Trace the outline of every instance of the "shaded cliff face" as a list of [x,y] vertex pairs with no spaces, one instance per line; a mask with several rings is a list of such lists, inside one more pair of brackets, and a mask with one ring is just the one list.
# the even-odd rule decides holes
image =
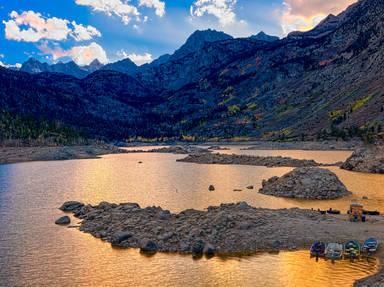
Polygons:
[[[93,135],[104,135],[124,138],[135,135],[144,135],[153,137],[189,135],[208,138],[215,137],[251,136],[267,138],[347,136],[359,135],[361,129],[380,134],[384,120],[384,86],[381,79],[384,69],[384,36],[384,2],[377,0],[361,0],[337,16],[330,15],[313,30],[303,33],[292,33],[286,38],[279,40],[266,35],[241,39],[234,39],[226,34],[210,30],[195,32],[174,55],[167,55],[152,63],[139,67],[126,60],[104,67],[99,71],[81,80],[70,77],[50,74],[29,75],[1,70],[0,74],[5,74],[9,85],[0,89],[8,101],[0,107],[23,113],[31,112],[52,118],[59,117],[72,125],[84,128]],[[78,116],[73,122],[68,116],[60,116],[66,112],[89,115],[95,118],[96,126]],[[78,101],[72,106],[66,107],[68,99]],[[28,89],[21,88],[28,82]],[[113,68],[119,72],[107,71]],[[35,96],[43,102],[36,102]],[[58,99],[63,100],[51,104]],[[116,121],[115,126],[109,124]]]

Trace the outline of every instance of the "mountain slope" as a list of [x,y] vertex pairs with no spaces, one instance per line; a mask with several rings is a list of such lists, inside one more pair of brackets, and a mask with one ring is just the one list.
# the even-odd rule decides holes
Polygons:
[[[219,71],[215,72],[204,79],[207,86],[214,87],[213,91],[204,90],[198,87],[184,89],[171,97],[167,104],[184,125],[179,128],[195,135],[220,136],[254,135],[261,137],[284,137],[306,135],[316,136],[325,133],[353,133],[358,127],[378,131],[383,121],[383,89],[378,76],[383,73],[382,60],[384,54],[381,35],[383,35],[383,1],[367,0],[354,5],[340,15],[340,22],[333,26],[333,30],[323,33],[323,24],[311,31],[302,34],[300,38],[290,37],[263,47],[259,47],[251,57],[236,60]],[[211,95],[211,103],[197,106],[193,99],[193,95],[199,95],[204,99]],[[184,99],[179,106],[175,106],[175,99]],[[184,109],[187,116],[180,115],[178,111]]]
[[[361,0],[337,16],[330,15],[311,31],[300,33],[292,33],[284,39],[273,40],[268,37],[235,39],[225,34],[210,30],[195,32],[178,51],[154,63],[137,67],[128,60],[123,62],[121,73],[115,71],[101,70],[81,80],[49,73],[34,75],[0,70],[2,83],[10,83],[0,88],[1,97],[0,108],[23,114],[43,115],[51,119],[57,118],[94,136],[111,138],[126,138],[132,136],[158,137],[163,136],[189,136],[201,138],[250,136],[269,139],[346,137],[372,133],[381,133],[384,126],[384,85],[381,78],[384,73],[384,2],[380,0]],[[127,72],[126,66],[131,66],[133,71]],[[70,113],[76,114],[73,120]]]
[[[43,73],[32,75],[27,73],[11,71],[0,67],[0,110],[22,117],[29,117],[46,121],[58,121],[92,137],[105,138],[123,138],[128,135],[137,133],[138,129],[151,130],[145,119],[150,117],[151,106],[158,103],[159,99],[149,94],[147,89],[130,76],[116,72],[102,71],[93,74],[82,80],[69,76],[53,73]],[[105,77],[109,79],[104,81]]]
[[83,78],[92,73],[98,70],[104,66],[98,60],[94,60],[90,65],[86,66],[80,67],[73,61],[65,63],[60,62],[55,64],[50,65],[46,63],[43,63],[34,58],[31,58],[22,64],[20,71],[27,72],[33,74],[48,72],[53,73],[59,73],[72,76],[78,78]]

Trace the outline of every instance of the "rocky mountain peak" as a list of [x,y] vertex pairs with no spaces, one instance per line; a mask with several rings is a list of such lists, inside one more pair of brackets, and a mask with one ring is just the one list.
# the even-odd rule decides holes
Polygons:
[[275,36],[273,36],[269,35],[262,31],[257,34],[250,37],[250,39],[255,40],[269,42],[273,42],[279,40],[279,37]]
[[101,66],[101,70],[106,70],[115,71],[132,75],[136,73],[138,69],[138,67],[131,59],[127,58],[124,59],[117,62],[108,64],[102,67]]
[[43,63],[38,60],[35,58],[32,57],[27,60],[27,61],[23,63],[21,68],[20,70],[25,72],[32,73],[37,73],[46,72],[49,70],[49,66],[47,63]]
[[100,69],[104,66],[98,59],[96,59],[92,61],[89,65],[83,67],[81,67],[85,70],[91,73],[96,71]]
[[216,30],[209,29],[207,30],[198,30],[193,33],[187,40],[184,45],[181,46],[172,56],[172,58],[178,58],[200,49],[208,42],[213,42],[233,39],[233,37],[223,32],[216,31]]

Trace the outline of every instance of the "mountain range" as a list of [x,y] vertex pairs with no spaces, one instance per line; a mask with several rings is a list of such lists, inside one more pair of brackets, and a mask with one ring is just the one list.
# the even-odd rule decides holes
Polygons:
[[138,66],[128,59],[103,66],[96,61],[87,67],[78,67],[74,62],[49,65],[31,59],[22,65],[21,72],[0,68],[0,109],[12,115],[59,122],[92,137],[107,139],[125,139],[139,136],[148,138],[175,137],[208,139],[213,138],[251,137],[270,139],[348,137],[370,133],[381,133],[384,122],[384,85],[382,79],[384,72],[384,2],[380,0],[360,0],[338,15],[330,15],[309,32],[294,32],[282,39],[261,33],[248,38],[234,38],[224,33],[211,30],[197,31],[188,38],[185,44],[171,55],[165,55],[149,64]]

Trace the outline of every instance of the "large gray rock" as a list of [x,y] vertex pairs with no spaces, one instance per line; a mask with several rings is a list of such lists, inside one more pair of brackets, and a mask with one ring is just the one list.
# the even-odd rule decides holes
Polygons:
[[112,245],[118,245],[122,242],[131,238],[132,237],[133,237],[132,233],[124,231],[122,231],[117,233],[113,236],[111,241]]
[[356,150],[346,161],[341,167],[342,169],[360,172],[373,173],[377,173],[384,174],[384,145],[377,145],[375,146],[370,146]]
[[64,203],[59,209],[63,211],[73,211],[80,208],[84,206],[84,204],[80,202],[76,201],[68,201]]
[[305,199],[336,199],[351,194],[334,173],[328,170],[315,167],[311,167],[307,168],[297,168],[281,177],[273,177],[268,180],[263,180],[262,187],[259,192],[264,194],[282,197]]
[[55,221],[55,224],[60,225],[66,225],[70,223],[70,218],[68,216],[64,216],[62,217],[61,217]]

